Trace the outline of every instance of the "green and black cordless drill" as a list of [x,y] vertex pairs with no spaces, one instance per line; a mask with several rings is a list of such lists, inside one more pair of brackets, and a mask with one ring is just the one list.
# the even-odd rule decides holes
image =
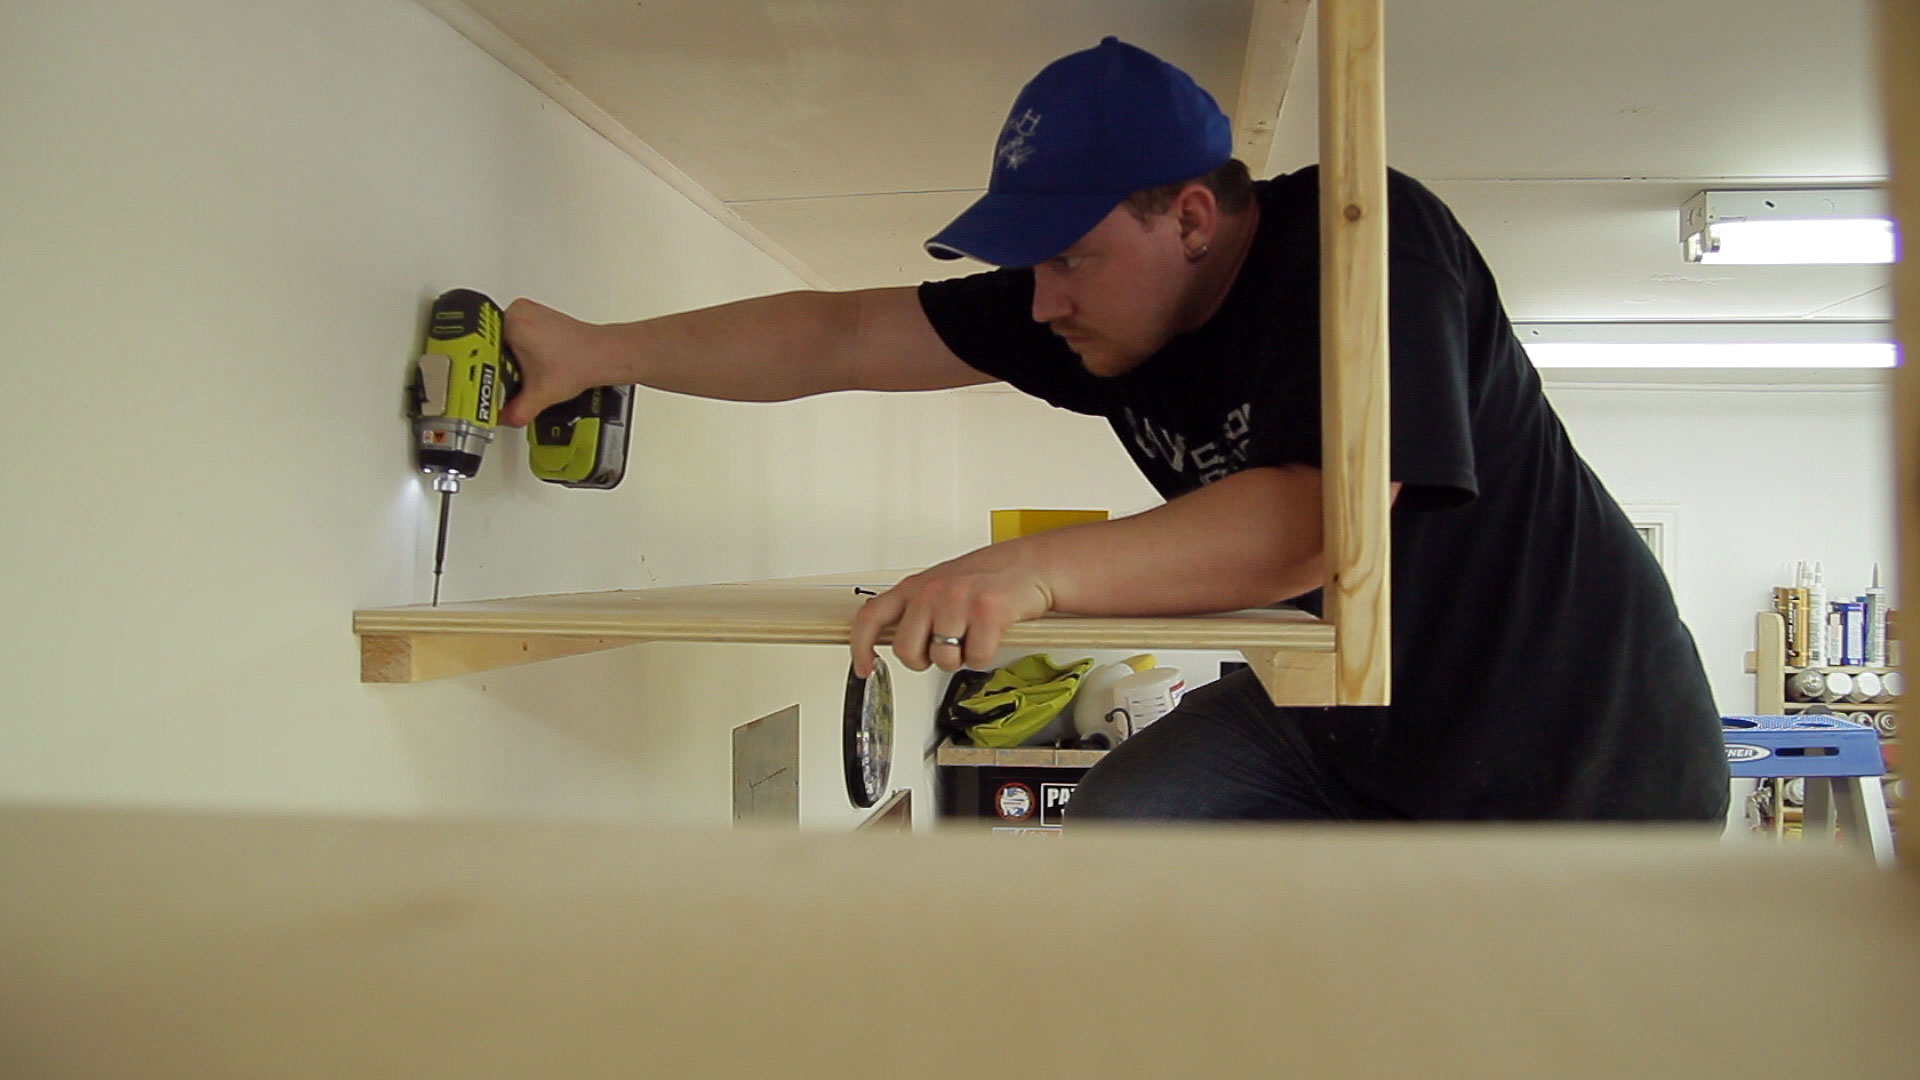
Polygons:
[[[522,381],[519,366],[503,339],[503,312],[489,297],[470,289],[454,289],[439,296],[432,305],[425,349],[415,365],[410,391],[417,464],[441,496],[434,566],[434,601],[437,606],[447,538],[449,497],[479,471],[485,449],[494,436],[501,407],[518,392]],[[528,455],[531,472],[541,480],[576,488],[612,489],[624,476],[631,434],[632,387],[596,387],[542,411],[528,428]]]

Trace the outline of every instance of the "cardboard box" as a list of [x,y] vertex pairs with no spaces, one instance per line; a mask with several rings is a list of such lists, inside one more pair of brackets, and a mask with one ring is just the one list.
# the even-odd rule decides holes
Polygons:
[[1109,513],[1105,509],[1028,509],[991,509],[991,538],[994,543],[1070,525],[1108,520]]
[[1063,827],[1068,801],[1087,767],[943,766],[939,771],[939,792],[943,817],[949,824],[966,825],[969,819],[999,832],[1038,830],[1055,831]]

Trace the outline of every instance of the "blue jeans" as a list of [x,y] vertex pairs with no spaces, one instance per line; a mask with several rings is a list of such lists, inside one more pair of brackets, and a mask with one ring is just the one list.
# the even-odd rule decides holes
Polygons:
[[1405,816],[1352,789],[1319,767],[1288,710],[1276,707],[1251,671],[1241,670],[1187,693],[1175,710],[1119,745],[1084,775],[1070,797],[1068,822],[1096,819],[1130,821],[1278,820],[1403,820]]

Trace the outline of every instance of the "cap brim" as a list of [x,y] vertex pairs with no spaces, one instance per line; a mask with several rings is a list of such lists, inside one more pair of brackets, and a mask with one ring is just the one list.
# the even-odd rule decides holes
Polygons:
[[1025,267],[1037,265],[1065,251],[1105,218],[1124,198],[1106,194],[1025,194],[997,193],[988,192],[924,245],[927,251],[936,258],[953,259],[968,257],[996,266]]

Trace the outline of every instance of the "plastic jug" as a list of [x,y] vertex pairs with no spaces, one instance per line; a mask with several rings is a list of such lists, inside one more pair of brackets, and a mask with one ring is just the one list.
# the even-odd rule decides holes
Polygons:
[[1114,689],[1122,680],[1155,669],[1157,661],[1153,654],[1139,654],[1121,661],[1097,667],[1084,677],[1073,701],[1073,724],[1075,733],[1083,745],[1092,748],[1112,749],[1134,731],[1130,713],[1116,701]]
[[1112,688],[1115,709],[1126,713],[1131,734],[1137,734],[1146,727],[1173,710],[1178,704],[1185,691],[1185,682],[1180,670],[1169,667],[1156,667],[1123,677]]

